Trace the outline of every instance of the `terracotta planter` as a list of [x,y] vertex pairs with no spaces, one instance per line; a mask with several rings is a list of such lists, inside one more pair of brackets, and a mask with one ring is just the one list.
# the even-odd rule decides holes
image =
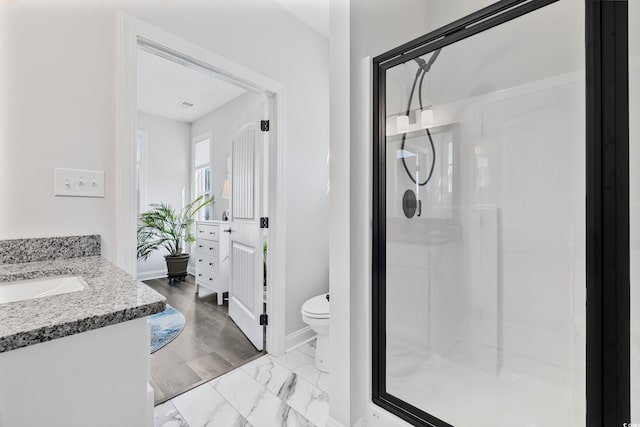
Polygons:
[[179,280],[183,281],[186,277],[187,273],[187,268],[189,260],[189,254],[182,254],[178,255],[169,255],[165,256],[166,263],[167,265],[168,277],[170,280]]

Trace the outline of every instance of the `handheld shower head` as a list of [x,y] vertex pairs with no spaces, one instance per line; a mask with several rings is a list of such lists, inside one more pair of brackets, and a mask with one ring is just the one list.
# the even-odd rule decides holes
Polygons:
[[[407,117],[411,111],[411,106],[416,86],[418,86],[418,92],[419,106],[420,110],[424,109],[422,94],[422,87],[425,76],[430,70],[440,53],[441,49],[437,49],[429,59],[428,62],[421,58],[416,58],[414,59],[418,65],[418,69],[415,76],[410,93],[407,106]],[[435,167],[436,157],[436,152],[434,143],[429,129],[425,129],[431,147],[432,155],[432,160],[429,172],[424,180],[425,181],[419,181],[418,176],[414,177],[407,166],[406,159],[402,156],[402,163],[405,171],[413,183],[416,183],[416,190],[419,190],[419,186],[425,186],[431,179]],[[406,139],[406,133],[402,135],[401,150],[404,150]]]

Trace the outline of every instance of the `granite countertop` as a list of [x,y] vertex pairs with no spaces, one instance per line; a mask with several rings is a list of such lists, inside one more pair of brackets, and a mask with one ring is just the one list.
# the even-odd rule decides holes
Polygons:
[[0,304],[0,353],[43,342],[147,316],[163,311],[167,303],[164,297],[100,256],[82,256],[76,258],[41,260],[33,262],[21,262],[10,264],[0,264],[0,284],[17,280],[66,275],[80,276],[86,283],[85,289],[81,291],[47,297]]

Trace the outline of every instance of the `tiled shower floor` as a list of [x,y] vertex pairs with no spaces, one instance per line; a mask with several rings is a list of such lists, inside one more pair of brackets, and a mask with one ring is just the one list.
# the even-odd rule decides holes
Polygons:
[[329,408],[328,389],[328,374],[322,373],[315,368],[313,359],[315,350],[312,342],[282,356],[276,357],[265,355],[226,374],[174,398],[155,408],[155,427],[199,427],[203,426],[218,427],[325,426]]
[[[573,377],[575,382],[569,382],[558,369],[554,382],[542,369],[537,377],[510,372],[504,367],[492,373],[455,362],[440,355],[425,356],[388,338],[391,343],[387,358],[387,389],[389,393],[456,426],[497,427],[525,426],[530,427],[574,427],[583,426],[585,409],[579,386],[584,381],[578,376]],[[478,364],[480,357],[473,360]]]

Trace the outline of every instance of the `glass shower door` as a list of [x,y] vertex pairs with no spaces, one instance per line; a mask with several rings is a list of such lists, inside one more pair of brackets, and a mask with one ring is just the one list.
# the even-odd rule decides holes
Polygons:
[[[384,374],[378,383],[394,405],[422,412],[422,420],[436,426],[537,427],[585,426],[585,157],[584,2],[566,1],[551,4],[459,41],[440,45],[426,52],[410,52],[380,63],[378,181],[383,194],[376,204],[381,244],[377,246],[380,310],[384,310],[384,344],[379,358]],[[443,2],[431,2],[431,11],[436,17]]]

